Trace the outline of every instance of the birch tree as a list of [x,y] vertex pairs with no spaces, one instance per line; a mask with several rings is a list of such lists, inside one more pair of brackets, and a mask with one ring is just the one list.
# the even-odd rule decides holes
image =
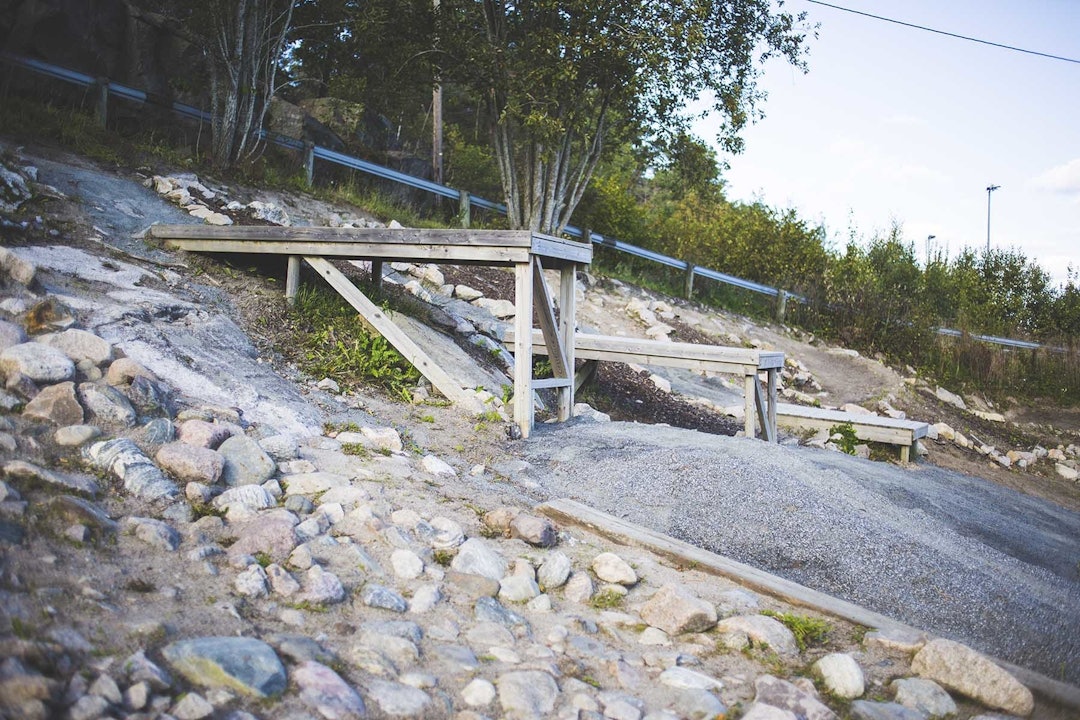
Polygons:
[[445,64],[447,81],[461,83],[482,103],[499,171],[511,226],[557,234],[565,228],[604,152],[605,143],[616,137],[648,137],[658,144],[685,133],[697,107],[717,118],[717,138],[725,150],[741,150],[740,129],[759,116],[764,93],[756,85],[764,61],[776,55],[803,69],[806,33],[805,18],[774,10],[772,0],[674,0],[653,3],[628,0],[442,0],[436,20],[444,50],[452,57]]
[[212,146],[215,162],[222,167],[230,166],[252,154],[258,147],[258,135],[275,92],[278,66],[292,21],[294,0],[206,0],[192,5],[187,27],[203,48],[209,73]]

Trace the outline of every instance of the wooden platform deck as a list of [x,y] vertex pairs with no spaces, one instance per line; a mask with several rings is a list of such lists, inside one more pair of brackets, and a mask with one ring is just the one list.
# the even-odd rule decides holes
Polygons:
[[[777,389],[777,372],[784,367],[784,354],[780,352],[741,348],[661,341],[583,333],[577,333],[574,338],[575,356],[588,361],[606,361],[679,368],[740,375],[744,376],[745,432],[748,437],[756,437],[758,428],[765,440],[772,442],[777,441],[776,401]],[[533,352],[539,354],[545,353],[543,337],[533,332]],[[517,346],[517,334],[509,332],[504,340]],[[767,377],[764,392],[759,379],[759,372],[765,372]],[[582,377],[592,369],[587,366],[578,374]]]
[[[515,268],[515,329],[522,338],[531,338],[535,308],[545,351],[550,356],[555,380],[534,381],[532,377],[533,344],[524,341],[515,348],[514,417],[523,437],[529,437],[534,421],[534,390],[539,384],[559,390],[558,419],[569,420],[573,405],[574,383],[575,269],[591,262],[592,245],[526,231],[381,228],[269,227],[250,226],[154,225],[148,235],[172,248],[198,252],[269,254],[287,256],[286,296],[292,299],[297,291],[301,258],[317,272],[349,302],[373,330],[381,334],[448,398],[473,410],[475,395],[447,374],[350,281],[331,264],[331,259],[372,260],[372,281],[381,282],[383,261],[489,265]],[[544,268],[560,269],[558,312],[543,272]]]
[[917,440],[926,436],[930,426],[924,422],[865,414],[786,404],[778,404],[777,409],[777,420],[780,425],[800,430],[827,430],[844,423],[851,423],[858,439],[868,442],[880,442],[899,446],[901,461],[907,463],[910,457],[910,449]]

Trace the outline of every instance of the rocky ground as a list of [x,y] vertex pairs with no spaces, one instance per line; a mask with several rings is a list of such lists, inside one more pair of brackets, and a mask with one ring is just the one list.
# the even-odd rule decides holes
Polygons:
[[[409,405],[376,393],[335,394],[299,373],[256,317],[259,307],[278,307],[279,288],[142,245],[118,229],[96,227],[85,200],[35,184],[30,159],[8,163],[31,197],[12,200],[0,255],[0,363],[6,386],[0,393],[0,564],[0,713],[7,717],[345,718],[350,717],[559,717],[898,718],[1024,716],[1067,718],[1074,712],[1038,697],[986,658],[958,643],[892,630],[857,627],[574,528],[559,528],[531,509],[538,489],[523,481],[501,426],[483,425],[440,403]],[[136,225],[171,207],[122,177],[105,202],[125,202]],[[653,407],[675,408],[671,395],[645,376],[625,371],[605,387],[654,386]],[[652,299],[624,322],[642,332],[641,310],[677,313]],[[687,309],[670,319],[700,329]],[[1064,467],[1075,460],[1061,442]]]

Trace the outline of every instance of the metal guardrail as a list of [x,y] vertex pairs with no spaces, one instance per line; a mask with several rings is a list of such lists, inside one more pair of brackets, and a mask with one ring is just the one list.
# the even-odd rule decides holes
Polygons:
[[[260,138],[300,152],[311,150],[313,157],[446,198],[467,198],[470,205],[504,214],[508,211],[506,206],[459,190],[319,146],[312,146],[300,140],[261,130],[259,134]],[[592,243],[686,272],[690,280],[696,275],[760,294],[804,303],[808,300],[803,296],[703,267],[616,239],[568,225],[563,231],[566,235],[580,239],[589,238]],[[83,73],[0,50],[0,60],[51,77],[87,87],[103,82]],[[969,334],[969,337],[988,343],[1021,349],[1041,349],[1062,350],[1027,341],[985,335]],[[154,102],[146,92],[105,80],[108,93],[139,103]],[[210,114],[193,106],[171,101],[168,106],[173,111],[186,117],[203,122],[211,122]],[[956,329],[938,328],[936,334],[953,337],[961,337],[965,334]]]

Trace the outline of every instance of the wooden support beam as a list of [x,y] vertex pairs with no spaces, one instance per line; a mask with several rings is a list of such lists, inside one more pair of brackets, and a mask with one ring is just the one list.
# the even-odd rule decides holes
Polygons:
[[598,360],[585,360],[580,368],[575,375],[574,389],[576,393],[588,382],[594,377],[598,368]]
[[758,383],[755,369],[753,374],[746,374],[744,377],[744,429],[746,437],[751,438],[756,438],[756,425],[755,420],[757,397],[757,387]]
[[288,257],[285,296],[289,305],[295,305],[299,285],[301,258],[298,256],[292,255]]
[[[568,374],[573,373],[576,362],[575,338],[576,330],[576,265],[562,267],[560,274],[559,321],[559,332]],[[559,392],[558,421],[566,421],[572,417],[577,385],[576,378],[574,384]]]
[[533,390],[552,388],[562,389],[570,387],[574,381],[572,378],[545,378],[541,379],[532,379]]
[[570,374],[565,356],[565,349],[561,343],[561,339],[557,326],[552,299],[547,284],[539,258],[534,257],[531,262],[533,281],[534,302],[542,334],[552,368],[554,377],[569,378]]
[[377,331],[444,395],[453,402],[462,405],[468,412],[479,413],[484,409],[475,394],[462,388],[461,384],[452,378],[440,367],[377,306],[373,303],[327,260],[321,257],[307,256],[303,259],[356,309],[364,321]]
[[534,418],[532,379],[532,358],[533,272],[532,263],[528,262],[515,264],[515,291],[516,303],[515,330],[518,340],[515,344],[514,399],[514,418],[520,429],[522,437],[526,438],[531,434]]
[[374,292],[377,292],[381,291],[383,279],[383,260],[373,260],[371,262],[369,282]]
[[767,372],[767,386],[768,398],[767,425],[770,430],[771,436],[768,441],[775,442],[779,442],[776,414],[777,414],[778,391],[778,370],[774,368],[770,368]]

